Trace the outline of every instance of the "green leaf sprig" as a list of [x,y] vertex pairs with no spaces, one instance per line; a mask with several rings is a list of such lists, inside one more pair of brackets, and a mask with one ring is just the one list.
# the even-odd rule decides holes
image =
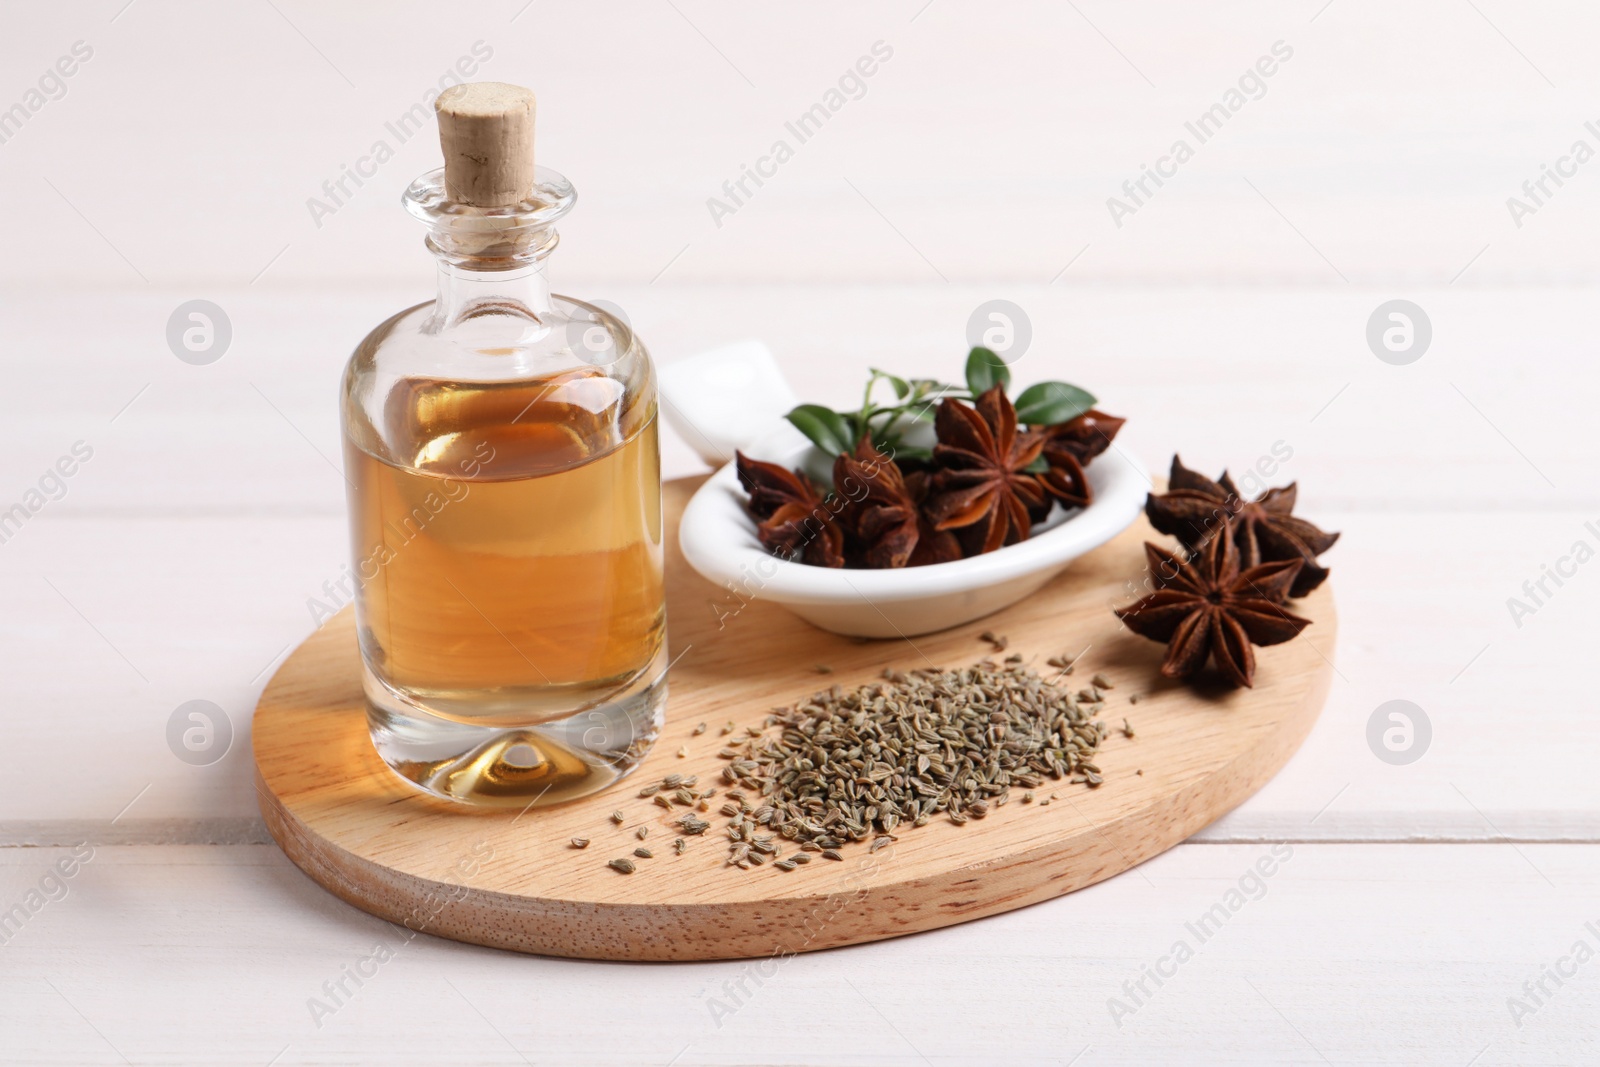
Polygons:
[[[862,436],[869,434],[876,449],[897,458],[928,458],[929,450],[904,445],[904,432],[917,422],[932,422],[939,405],[946,397],[971,402],[997,384],[1009,392],[1011,380],[1010,368],[994,351],[983,347],[971,348],[965,366],[965,387],[925,378],[905,378],[871,367],[859,410],[840,412],[818,404],[800,404],[785,415],[788,420],[829,457],[851,452]],[[1018,422],[1032,427],[1066,422],[1092,409],[1096,402],[1095,396],[1077,386],[1057,381],[1045,381],[1026,387],[1014,400]],[[893,393],[893,401],[880,397],[885,382]]]

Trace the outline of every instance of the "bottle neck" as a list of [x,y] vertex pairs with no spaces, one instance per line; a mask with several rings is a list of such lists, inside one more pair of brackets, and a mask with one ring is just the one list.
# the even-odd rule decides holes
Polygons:
[[551,296],[545,258],[511,269],[476,269],[471,261],[452,260],[440,257],[437,264],[437,294],[433,312],[427,327],[428,332],[437,333],[485,316],[524,318],[537,322],[545,320],[551,308]]
[[577,195],[566,178],[553,170],[538,168],[536,184],[525,202],[504,207],[484,208],[457,203],[449,198],[442,168],[420,176],[408,188],[401,200],[408,212],[429,226],[426,244],[438,260],[437,301],[425,331],[435,333],[471,322],[471,334],[487,348],[526,343],[532,335],[548,328],[552,303],[546,271],[548,257],[560,240],[555,224],[571,210]]

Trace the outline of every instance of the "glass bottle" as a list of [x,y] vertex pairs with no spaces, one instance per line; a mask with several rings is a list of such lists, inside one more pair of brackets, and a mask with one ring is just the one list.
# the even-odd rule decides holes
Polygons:
[[[357,621],[371,736],[379,755],[399,775],[437,796],[474,803],[522,808],[565,801],[604,788],[634,768],[658,735],[667,690],[656,385],[651,359],[626,322],[602,307],[550,293],[545,264],[558,239],[554,225],[575,203],[575,190],[561,174],[532,165],[532,93],[480,82],[451,89],[437,102],[447,166],[416,179],[402,197],[406,209],[428,226],[427,244],[438,260],[438,297],[389,318],[361,341],[345,368],[341,406],[357,594]],[[526,129],[494,132],[452,117],[451,107],[494,110],[509,89],[526,95]],[[484,194],[484,169],[516,172],[511,191]],[[522,151],[527,158],[485,160],[485,153]]]

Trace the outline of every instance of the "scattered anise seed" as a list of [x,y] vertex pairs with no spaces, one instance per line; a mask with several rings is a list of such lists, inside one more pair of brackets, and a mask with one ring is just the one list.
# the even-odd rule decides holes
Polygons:
[[570,846],[575,849],[585,849],[590,845],[590,839],[575,837],[570,840]]
[[636,837],[641,840],[645,839],[648,835],[649,831],[649,826],[640,826],[636,831]]
[[697,725],[691,732],[691,736],[697,736],[706,732],[708,725],[703,722]]
[[624,814],[620,811],[613,811],[609,817],[613,823],[619,825],[624,822]]
[[607,866],[623,874],[633,874],[637,868],[635,864],[630,860],[626,858],[617,858],[608,862]]
[[814,672],[820,675],[832,674],[833,670],[831,666],[824,664],[815,664],[812,669]]
[[1097,673],[1091,679],[1091,683],[1096,687],[1103,690],[1112,690],[1114,686],[1103,674]]
[[653,853],[647,848],[641,846],[635,849],[633,855],[640,858],[653,858]]
[[1128,719],[1123,718],[1122,732],[1126,738],[1131,739],[1135,737],[1135,732]]

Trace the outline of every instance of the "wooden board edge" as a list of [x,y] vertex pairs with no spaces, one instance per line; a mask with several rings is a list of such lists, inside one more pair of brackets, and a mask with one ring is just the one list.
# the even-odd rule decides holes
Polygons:
[[[714,904],[604,904],[519,897],[397,872],[316,838],[272,793],[258,764],[253,767],[263,820],[287,856],[312,879],[349,904],[412,931],[505,950],[569,958],[672,962],[785,956],[930,931],[1046,901],[1128,871],[1190,837],[1246,800],[1286,764],[1310,733],[1332,683],[1333,663],[1326,659],[1298,705],[1279,720],[1273,735],[1156,806],[1021,853],[931,876],[852,890],[849,875],[865,876],[893,863],[892,847],[854,858],[839,889],[826,893]],[[1011,891],[995,892],[993,878],[1015,883]],[[1128,849],[1113,844],[1118,836],[1139,843]],[[989,882],[980,894],[972,892],[979,878]]]

